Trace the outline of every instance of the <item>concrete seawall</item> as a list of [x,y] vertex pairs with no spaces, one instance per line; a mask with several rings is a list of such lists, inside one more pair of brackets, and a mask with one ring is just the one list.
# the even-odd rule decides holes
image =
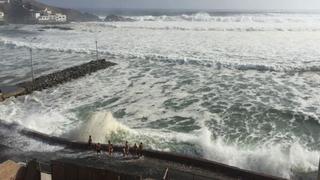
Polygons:
[[[157,167],[167,167],[167,165],[171,163],[176,163],[170,167],[176,168],[176,166],[183,167],[179,170],[184,174],[193,173],[193,171],[185,171],[185,167],[194,167],[193,170],[199,170],[204,171],[223,176],[229,178],[220,178],[229,180],[236,179],[265,180],[285,180],[284,178],[276,177],[269,175],[265,174],[242,169],[217,162],[208,160],[201,158],[183,155],[170,152],[164,152],[147,149],[143,151],[144,159],[137,162],[141,161],[148,164],[148,170],[152,166],[156,166],[156,169],[160,169]],[[16,131],[22,135],[47,144],[54,145],[63,146],[64,148],[74,150],[75,152],[79,152],[94,151],[93,147],[89,147],[86,142],[82,142],[74,141],[64,138],[49,135],[35,131],[25,128],[21,129],[20,125],[13,123],[8,123],[0,121],[0,128],[6,129],[10,131]],[[100,164],[95,160],[91,161],[87,156],[83,157],[80,156],[76,159],[82,159],[85,164],[91,164],[95,167]],[[114,152],[117,152],[121,154],[124,147],[122,146],[114,145]],[[107,144],[102,144],[102,150],[107,150]],[[111,159],[99,158],[103,163],[108,161]],[[112,167],[119,170],[121,166],[114,166],[107,166]],[[125,162],[132,162],[132,158],[131,160],[125,160]],[[51,156],[48,154],[44,155],[49,158]],[[171,168],[170,172],[174,172],[175,170]],[[195,172],[196,177],[198,173],[200,172]],[[42,157],[38,153],[37,156]],[[148,159],[147,161],[143,161],[146,159]],[[77,160],[74,161],[78,162]]]
[[[179,163],[186,166],[192,166],[196,167],[213,172],[220,173],[232,178],[240,179],[261,180],[285,180],[284,178],[276,177],[269,175],[241,169],[231,166],[216,162],[200,158],[192,157],[184,155],[172,153],[156,151],[152,150],[144,150],[143,153],[145,157]],[[71,141],[67,139],[48,135],[27,129],[20,130],[23,135],[54,145],[63,145],[70,149],[91,150],[87,143],[81,142]],[[114,152],[122,152],[123,148],[122,146],[114,146]],[[107,145],[102,143],[102,149],[107,149]]]
[[72,67],[59,71],[47,75],[41,76],[39,77],[34,79],[34,83],[31,81],[24,82],[14,85],[16,86],[2,88],[0,87],[3,92],[2,98],[0,98],[0,102],[5,99],[12,97],[15,97],[32,93],[34,91],[41,91],[41,90],[56,86],[84,76],[95,72],[99,70],[105,69],[112,66],[113,66],[117,64],[104,60],[106,59],[100,59],[102,60],[97,60],[82,64],[82,65]]

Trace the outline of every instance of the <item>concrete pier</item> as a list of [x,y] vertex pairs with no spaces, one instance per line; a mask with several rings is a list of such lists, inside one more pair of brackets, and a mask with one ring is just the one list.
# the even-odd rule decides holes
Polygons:
[[0,98],[0,102],[8,98],[20,96],[32,93],[34,91],[41,91],[41,90],[56,86],[84,76],[95,72],[99,70],[105,69],[112,66],[116,65],[117,64],[104,60],[106,59],[100,59],[102,60],[97,60],[82,64],[82,65],[72,67],[46,75],[42,76],[39,77],[34,80],[34,84],[32,81],[23,82],[10,87],[0,87],[1,92],[2,90],[2,95]]
[[[146,164],[147,161],[151,163],[148,164],[149,169],[154,168],[158,168],[162,164],[169,162],[179,164],[183,167],[193,167],[209,173],[211,175],[208,177],[216,177],[220,176],[222,178],[215,178],[218,179],[240,179],[263,180],[283,180],[285,179],[251,171],[241,169],[220,163],[200,158],[183,155],[179,154],[149,150],[144,150],[143,153],[144,157],[143,164]],[[21,130],[21,134],[53,145],[62,145],[69,149],[76,149],[85,151],[92,150],[92,147],[89,147],[87,143],[83,142],[70,141],[70,140],[58,137],[51,136],[41,133],[25,129]],[[191,176],[195,176],[183,170],[180,172],[173,171],[180,176],[184,175],[187,177]],[[114,146],[114,152],[118,152],[121,153],[124,147],[120,146]],[[107,149],[107,145],[102,143],[102,149]],[[172,176],[172,168],[169,172]],[[205,179],[211,179],[209,178],[202,178]],[[173,167],[176,168],[176,166]],[[201,175],[196,175],[197,176]]]

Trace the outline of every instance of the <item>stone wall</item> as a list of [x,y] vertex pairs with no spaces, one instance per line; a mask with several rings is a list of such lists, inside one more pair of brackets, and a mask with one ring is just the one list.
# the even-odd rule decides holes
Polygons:
[[91,61],[91,62],[65,69],[61,71],[55,72],[54,73],[42,76],[39,77],[34,80],[34,84],[31,82],[24,82],[16,85],[17,87],[21,87],[25,89],[25,93],[28,94],[32,92],[33,91],[41,91],[41,90],[56,86],[57,85],[79,78],[97,71],[103,69],[116,65],[115,63],[109,62],[103,59],[101,60]]

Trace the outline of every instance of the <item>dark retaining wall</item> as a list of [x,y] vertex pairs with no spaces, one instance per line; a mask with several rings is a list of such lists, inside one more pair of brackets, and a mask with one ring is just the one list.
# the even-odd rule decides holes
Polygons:
[[92,167],[87,167],[74,164],[61,161],[57,160],[51,162],[52,174],[52,180],[104,180],[102,179],[111,180],[138,180],[143,179],[139,176],[138,176],[117,172],[113,170],[104,169],[100,169]]
[[145,150],[144,152],[144,156],[152,158],[170,161],[192,166],[197,167],[214,172],[224,174],[230,177],[241,179],[260,180],[285,180],[285,179],[268,175],[245,170],[231,166],[216,162],[207,160],[205,159],[187,156],[174,153],[161,152],[157,151],[149,150]]
[[104,59],[100,59],[102,60],[91,61],[91,62],[65,69],[61,71],[54,72],[54,73],[42,76],[39,77],[34,80],[34,84],[30,81],[21,83],[16,85],[17,87],[21,87],[25,89],[25,94],[29,94],[33,91],[38,91],[58,85],[84,76],[88,74],[90,74],[99,70],[108,68],[109,67],[116,65],[115,63],[109,62]]

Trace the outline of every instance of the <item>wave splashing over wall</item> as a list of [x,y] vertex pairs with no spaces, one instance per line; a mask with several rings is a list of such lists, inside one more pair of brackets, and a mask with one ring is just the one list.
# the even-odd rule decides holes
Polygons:
[[82,141],[87,141],[89,136],[91,135],[94,141],[97,142],[106,143],[108,139],[109,139],[113,136],[123,136],[129,133],[134,133],[134,131],[121,123],[114,118],[111,112],[99,111],[100,112],[95,112],[91,114],[89,119],[88,120],[83,122],[80,126],[74,130],[73,129],[70,133],[70,137],[77,140]]
[[229,143],[222,137],[217,137],[216,139],[212,139],[212,134],[207,128],[203,128],[195,140],[203,148],[204,158],[210,159],[245,169],[250,169],[259,172],[287,178],[294,177],[296,172],[304,172],[317,171],[318,167],[318,160],[320,156],[319,151],[309,150],[306,146],[302,145],[298,142],[289,145],[273,144],[268,145],[266,144],[255,147],[247,147],[247,145],[241,145],[233,143]]

